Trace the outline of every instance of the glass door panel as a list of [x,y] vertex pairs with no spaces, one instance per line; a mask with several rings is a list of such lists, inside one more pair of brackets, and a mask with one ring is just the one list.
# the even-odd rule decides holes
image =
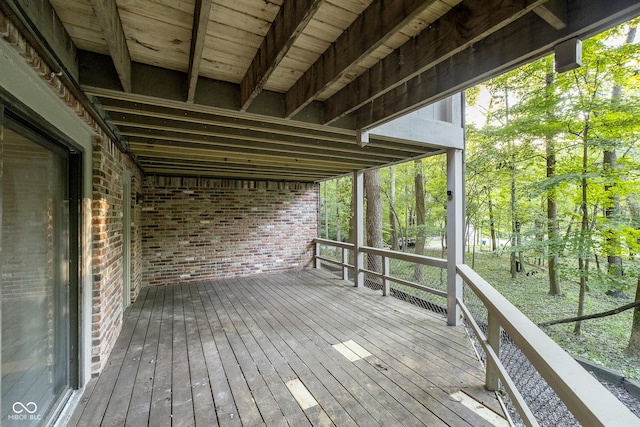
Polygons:
[[2,209],[0,239],[1,307],[1,425],[42,425],[56,403],[69,389],[70,356],[69,351],[70,326],[69,321],[69,177],[68,154],[63,150],[39,144],[6,126],[0,148],[1,189],[0,194]]

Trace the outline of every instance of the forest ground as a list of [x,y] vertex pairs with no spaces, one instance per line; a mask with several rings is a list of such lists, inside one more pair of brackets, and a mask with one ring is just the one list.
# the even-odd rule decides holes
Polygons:
[[[488,252],[477,252],[475,256],[475,270],[530,319],[537,324],[577,316],[579,285],[577,280],[563,280],[561,284],[563,296],[549,296],[547,269],[528,264],[526,270],[535,274],[519,274],[515,280],[511,278],[509,270],[509,258],[508,254],[498,255]],[[574,323],[560,324],[542,327],[545,332],[570,354],[588,359],[636,380],[640,380],[640,358],[633,358],[626,355],[625,351],[630,335],[633,309],[616,315],[583,321],[581,335],[577,336],[573,333]],[[606,295],[602,289],[592,289],[586,294],[584,314],[592,314],[607,311],[631,302],[635,289],[628,291],[626,298],[619,298]],[[471,266],[471,255],[467,253],[466,263]]]

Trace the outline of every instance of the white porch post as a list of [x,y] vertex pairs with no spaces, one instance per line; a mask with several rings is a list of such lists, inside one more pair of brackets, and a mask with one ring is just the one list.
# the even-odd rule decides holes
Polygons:
[[453,326],[459,325],[461,319],[460,310],[456,303],[456,298],[461,298],[463,289],[462,278],[457,274],[456,265],[463,263],[464,239],[464,181],[463,158],[463,150],[457,149],[447,149],[447,283],[447,295],[448,325]]
[[364,284],[364,274],[362,270],[364,267],[364,254],[359,250],[364,244],[364,186],[363,171],[354,171],[353,178],[353,189],[352,193],[354,212],[353,224],[355,228],[354,255],[354,287],[362,287]]

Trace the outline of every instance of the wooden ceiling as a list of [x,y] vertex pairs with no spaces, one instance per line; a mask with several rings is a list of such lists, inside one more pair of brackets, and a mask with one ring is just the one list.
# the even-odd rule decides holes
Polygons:
[[[438,100],[553,50],[554,44],[575,37],[585,38],[640,14],[638,0],[186,0],[21,0],[7,0],[4,9],[9,9],[42,40],[67,73],[95,102],[96,106],[149,174],[191,175],[315,181],[352,171],[396,162],[437,152],[433,145],[372,138],[364,148],[357,145],[356,134]],[[59,22],[70,42],[60,39]]]

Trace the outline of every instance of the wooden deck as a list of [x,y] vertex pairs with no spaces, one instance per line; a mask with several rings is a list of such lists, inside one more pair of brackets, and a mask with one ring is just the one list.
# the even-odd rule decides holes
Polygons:
[[[365,289],[357,289],[319,269],[298,272],[238,278],[195,284],[170,285],[143,289],[137,301],[127,311],[123,329],[103,374],[90,382],[68,425],[196,426],[303,426],[308,425],[335,426],[477,426],[494,425],[465,406],[453,393],[461,390],[497,411],[499,406],[493,394],[484,391],[482,368],[463,329],[447,327],[443,318],[402,301]],[[342,342],[365,358],[351,361],[333,346]]]

